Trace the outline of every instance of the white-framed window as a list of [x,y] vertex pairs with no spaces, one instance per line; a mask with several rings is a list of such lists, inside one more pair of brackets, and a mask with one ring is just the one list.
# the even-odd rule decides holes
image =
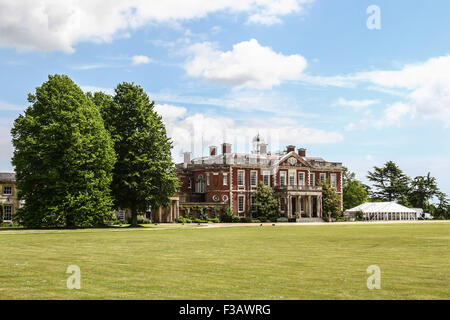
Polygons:
[[239,170],[238,173],[238,177],[237,182],[239,187],[244,187],[245,185],[244,186],[245,176],[245,171],[243,170]]
[[3,194],[6,195],[12,195],[12,186],[4,186],[3,190]]
[[119,210],[119,217],[118,217],[120,221],[125,221],[125,210]]
[[285,206],[286,208],[285,202],[285,198],[281,198],[280,201],[280,208],[281,212],[285,212]]
[[324,173],[320,173],[320,174],[319,178],[321,183],[325,182],[326,178],[326,174]]
[[249,174],[251,174],[250,178],[251,182],[251,187],[257,187],[258,181],[258,172],[256,171],[251,171],[251,173]]
[[293,172],[289,172],[289,184],[290,186],[294,186],[295,184],[295,173]]
[[330,183],[331,187],[336,188],[337,186],[337,177],[336,173],[332,173],[330,176]]
[[227,173],[223,173],[223,184],[224,186],[228,185],[228,175]]
[[280,185],[281,187],[285,187],[286,185],[286,172],[284,171],[280,171]]
[[298,175],[298,183],[300,186],[304,186],[305,184],[305,173],[303,172],[299,172]]
[[310,173],[309,178],[309,185],[311,186],[315,186],[315,175],[314,173]]
[[4,221],[11,221],[12,219],[12,206],[8,205],[5,205],[3,209],[4,209]]
[[206,174],[207,186],[211,185],[210,184],[210,174],[208,173]]
[[256,212],[257,210],[256,201],[256,197],[252,195],[253,196],[250,196],[251,212]]
[[244,212],[245,206],[245,196],[243,195],[239,195],[238,198],[238,212],[240,213]]
[[192,180],[190,177],[188,183],[188,188],[191,189],[192,187]]
[[196,183],[195,190],[196,193],[204,193],[205,191],[205,184],[203,175],[199,175]]
[[264,171],[263,174],[263,182],[266,186],[270,186],[270,171]]

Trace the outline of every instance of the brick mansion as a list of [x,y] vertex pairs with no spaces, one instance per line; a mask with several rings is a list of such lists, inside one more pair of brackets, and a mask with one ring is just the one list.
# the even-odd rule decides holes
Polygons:
[[256,212],[255,199],[254,195],[260,182],[273,188],[280,200],[280,211],[282,216],[290,220],[294,219],[298,221],[304,218],[322,218],[322,191],[321,182],[328,181],[330,185],[336,189],[342,207],[342,163],[328,162],[321,158],[307,157],[305,148],[296,149],[293,145],[287,146],[285,151],[273,153],[267,150],[267,145],[258,134],[253,140],[251,153],[247,154],[236,153],[232,152],[232,144],[223,143],[220,150],[215,146],[209,147],[209,156],[191,159],[190,153],[186,152],[184,156],[184,162],[177,165],[178,175],[181,181],[181,188],[179,196],[180,206],[184,208],[180,214],[185,215],[192,207],[205,206],[213,207],[228,206],[240,217],[250,217]]
[[[142,214],[156,222],[176,222],[180,216],[198,215],[198,209],[203,208],[208,216],[211,216],[214,209],[221,209],[228,206],[240,217],[253,218],[257,209],[255,203],[255,194],[258,184],[262,183],[273,188],[280,201],[280,209],[281,217],[290,221],[304,221],[322,218],[322,188],[319,183],[326,181],[336,190],[339,197],[342,210],[342,163],[328,162],[321,158],[306,156],[306,150],[302,148],[297,149],[292,145],[287,146],[285,151],[277,152],[271,152],[267,150],[267,145],[258,134],[252,141],[252,150],[249,154],[236,153],[232,151],[232,144],[222,143],[220,150],[215,146],[209,147],[209,156],[191,159],[191,152],[184,153],[184,162],[176,165],[181,185],[179,193],[170,198],[170,205],[165,208],[154,208]],[[21,205],[17,195],[15,173],[0,173],[0,204],[3,209],[3,222],[12,222],[12,218]],[[130,215],[130,209],[117,209],[116,214],[120,220],[125,221]]]

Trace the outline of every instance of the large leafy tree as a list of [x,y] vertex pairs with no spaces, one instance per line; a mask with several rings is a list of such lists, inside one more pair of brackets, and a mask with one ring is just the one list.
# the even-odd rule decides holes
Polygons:
[[366,190],[361,182],[357,180],[353,180],[348,183],[343,189],[343,209],[345,210],[353,208],[367,201],[368,199],[368,195]]
[[390,161],[385,163],[384,167],[374,167],[374,172],[369,172],[367,177],[372,183],[374,188],[371,191],[371,196],[374,200],[387,201],[391,202],[392,201],[399,200],[408,193],[409,189],[409,184],[410,180],[394,162]]
[[412,206],[424,209],[429,201],[436,196],[438,196],[440,192],[436,182],[436,179],[429,174],[428,172],[427,176],[419,176],[414,178],[411,183],[411,188],[408,193],[408,199]]
[[434,212],[432,213],[436,219],[450,219],[450,204],[446,194],[441,192],[439,192],[437,196],[439,202],[435,208]]
[[346,210],[357,206],[367,201],[368,199],[368,194],[364,186],[361,182],[356,179],[356,175],[348,170],[348,169],[344,167],[343,174],[343,209]]
[[276,195],[274,190],[270,187],[260,182],[254,195],[255,197],[255,203],[257,207],[257,217],[267,220],[273,220],[279,217],[279,209],[280,203],[278,198]]
[[132,225],[137,225],[137,215],[150,207],[154,208],[169,205],[169,198],[178,190],[179,182],[176,173],[176,169],[171,157],[172,142],[167,136],[166,130],[161,118],[154,109],[154,102],[150,100],[148,96],[141,87],[131,83],[123,82],[116,87],[114,96],[109,96],[103,93],[95,93],[91,99],[99,106],[107,129],[111,135],[114,145],[117,161],[113,171],[113,181],[111,187],[114,197],[116,207],[130,208],[132,216]]
[[11,131],[13,139],[14,153],[12,160],[16,173],[20,199],[25,200],[24,206],[18,211],[18,220],[27,227],[89,227],[103,224],[105,219],[111,216],[112,200],[110,193],[110,186],[115,158],[113,146],[109,134],[105,128],[98,108],[85,96],[83,92],[69,77],[62,75],[48,76],[48,81],[37,88],[35,94],[30,94],[28,99],[31,104],[22,115],[17,118]]
[[322,207],[323,217],[328,219],[329,220],[332,218],[336,218],[340,216],[341,215],[339,198],[337,194],[335,189],[330,186],[327,182],[323,182],[322,184],[321,182],[322,190]]

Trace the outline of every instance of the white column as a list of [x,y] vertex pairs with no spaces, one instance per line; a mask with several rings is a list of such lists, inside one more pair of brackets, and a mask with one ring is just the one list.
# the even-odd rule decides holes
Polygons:
[[291,215],[291,204],[292,206],[291,196],[288,196],[287,199],[287,214],[289,218]]
[[312,196],[308,196],[309,212],[309,218],[312,218],[312,213],[313,205]]
[[318,198],[318,203],[320,210],[318,210],[318,215],[321,219],[323,215],[322,209],[323,211],[322,206],[322,196],[321,194]]

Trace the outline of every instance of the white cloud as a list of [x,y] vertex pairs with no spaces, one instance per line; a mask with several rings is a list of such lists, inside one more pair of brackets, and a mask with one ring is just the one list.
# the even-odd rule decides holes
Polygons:
[[94,69],[109,68],[113,66],[109,65],[100,63],[96,64],[87,64],[74,66],[71,68],[78,70],[92,70]]
[[414,118],[416,112],[407,104],[398,102],[388,106],[384,111],[382,115],[378,117],[375,116],[371,113],[367,113],[366,117],[356,122],[351,122],[344,128],[348,131],[360,130],[365,129],[370,129],[374,128],[379,129],[391,126],[400,126],[403,124],[400,120],[405,117]]
[[249,23],[273,24],[281,22],[281,17],[289,14],[303,12],[305,4],[313,2],[312,0],[182,0],[149,1],[145,0],[47,0],[22,0],[18,1],[0,0],[0,45],[25,50],[34,50],[47,51],[60,50],[70,53],[74,51],[74,45],[80,42],[90,41],[97,42],[109,42],[122,33],[125,37],[130,31],[151,23],[171,23],[201,18],[216,12],[225,12],[231,14],[247,14]]
[[400,97],[399,98],[403,100],[397,102],[395,106],[385,110],[389,117],[396,117],[399,111],[402,116],[408,114],[412,116],[420,115],[424,118],[432,118],[442,120],[448,127],[450,124],[450,55],[444,56],[431,58],[424,62],[406,65],[398,70],[380,70],[344,75],[325,77],[318,76],[302,75],[300,82],[308,84],[351,88],[355,88],[359,85],[369,83],[366,90],[373,90]]
[[276,118],[245,120],[238,123],[232,119],[221,116],[209,116],[197,113],[190,115],[186,115],[186,108],[169,105],[157,105],[156,110],[162,117],[168,132],[174,143],[173,157],[177,161],[181,160],[181,155],[183,151],[193,151],[194,156],[206,155],[207,147],[211,145],[218,145],[224,142],[229,142],[233,144],[235,150],[239,152],[248,152],[251,140],[258,132],[265,137],[266,141],[270,143],[272,150],[284,149],[287,144],[291,144],[299,141],[306,144],[316,144],[341,142],[344,138],[340,133],[304,127],[297,122],[289,118]]
[[294,80],[299,79],[303,71],[307,67],[307,62],[305,58],[299,55],[294,55],[286,56],[280,53],[274,52],[271,48],[262,46],[254,39],[238,43],[234,45],[231,51],[221,51],[217,49],[210,43],[206,42],[193,45],[188,48],[191,56],[187,61],[184,67],[188,76],[195,77],[199,77],[209,81],[227,84],[239,88],[246,88],[267,89],[280,84],[286,80]]
[[446,125],[450,125],[450,55],[432,58],[424,62],[420,63],[406,65],[399,70],[381,70],[366,72],[340,77],[343,83],[334,82],[335,77],[326,78],[323,82],[327,85],[343,86],[354,85],[367,82],[373,84],[367,89],[382,91],[386,93],[402,97],[404,99],[395,105],[396,106],[386,110],[388,117],[396,117],[399,112],[403,115],[408,113],[412,116],[416,115],[420,115],[425,118],[435,118],[443,121]]
[[356,109],[361,109],[372,105],[377,104],[381,101],[377,100],[348,100],[344,98],[340,98],[332,105],[335,106],[347,106]]
[[187,109],[183,107],[181,107],[165,104],[155,105],[155,110],[158,114],[162,116],[163,120],[167,122],[167,123],[171,123],[183,117],[187,113]]
[[410,114],[412,110],[411,111],[411,107],[406,104],[402,103],[396,103],[394,104],[389,106],[385,111],[385,119],[387,123],[394,123],[404,116]]
[[391,71],[377,71],[358,74],[358,78],[369,81],[379,86],[391,89],[402,89],[408,91],[407,100],[403,102],[409,106],[401,108],[405,113],[407,108],[411,114],[415,112],[422,114],[425,117],[435,117],[440,119],[450,125],[450,55],[430,59],[423,63],[413,64],[404,66],[401,70]]
[[132,57],[132,64],[134,65],[147,64],[153,61],[149,57],[142,55],[136,55]]
[[86,93],[89,92],[95,93],[96,92],[102,92],[106,94],[113,95],[114,93],[114,89],[110,88],[105,88],[94,86],[80,86],[81,90]]

